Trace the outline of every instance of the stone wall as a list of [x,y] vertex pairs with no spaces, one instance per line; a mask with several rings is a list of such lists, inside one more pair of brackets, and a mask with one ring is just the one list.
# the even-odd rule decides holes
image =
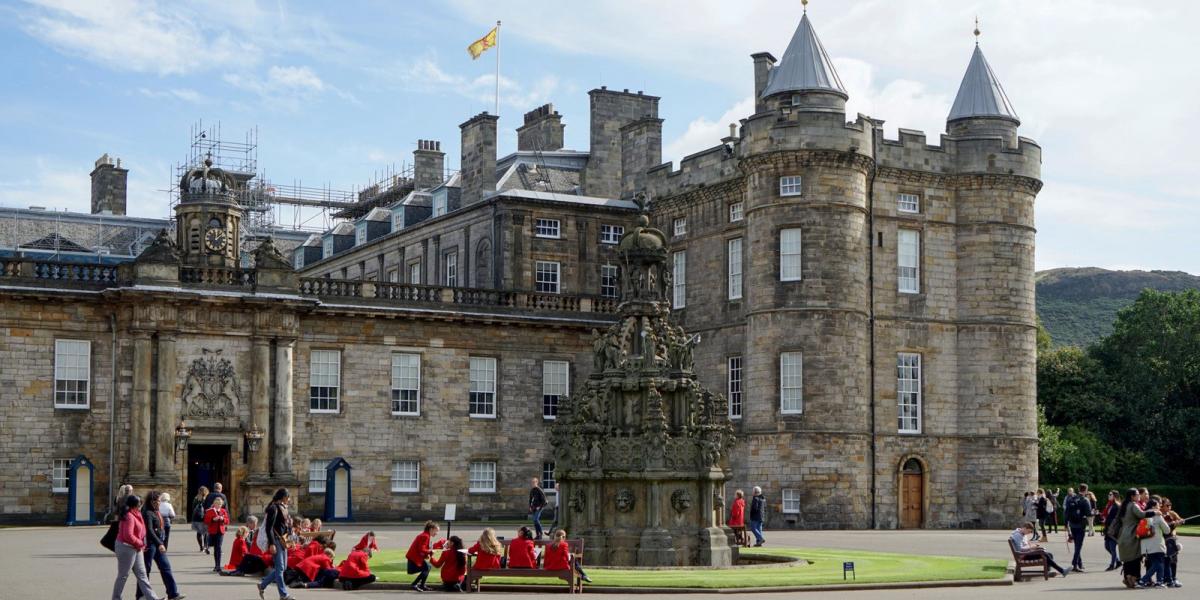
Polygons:
[[657,119],[659,98],[638,93],[630,93],[628,89],[621,92],[602,88],[590,90],[590,130],[589,159],[583,175],[583,190],[585,195],[604,198],[616,198],[621,196],[622,172],[622,128],[634,121],[645,118]]

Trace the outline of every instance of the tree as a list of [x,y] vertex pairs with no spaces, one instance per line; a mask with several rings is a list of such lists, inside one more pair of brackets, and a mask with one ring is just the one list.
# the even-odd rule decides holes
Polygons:
[[1105,393],[1106,372],[1100,362],[1078,347],[1068,346],[1039,353],[1037,363],[1037,401],[1044,409],[1047,422],[1060,427],[1076,423],[1086,424],[1098,432],[1109,426],[1118,415]]

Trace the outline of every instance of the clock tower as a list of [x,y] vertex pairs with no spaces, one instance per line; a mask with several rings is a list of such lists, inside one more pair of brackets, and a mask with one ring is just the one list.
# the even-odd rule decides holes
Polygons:
[[221,168],[214,168],[210,157],[204,161],[203,165],[189,170],[180,180],[181,200],[176,209],[176,223],[177,243],[184,264],[205,266],[235,268],[240,264],[240,231],[242,212],[233,189],[233,180]]

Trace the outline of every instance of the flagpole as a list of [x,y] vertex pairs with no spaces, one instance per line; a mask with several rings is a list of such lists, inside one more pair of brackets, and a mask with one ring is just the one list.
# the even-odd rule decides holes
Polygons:
[[501,21],[497,19],[496,26],[496,53],[495,76],[495,113],[499,118],[499,77],[500,53],[499,40]]

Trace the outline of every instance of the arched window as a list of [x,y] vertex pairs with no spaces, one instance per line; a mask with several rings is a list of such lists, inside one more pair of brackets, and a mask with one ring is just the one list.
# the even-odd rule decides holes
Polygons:
[[915,458],[909,458],[903,466],[902,471],[906,474],[912,474],[919,475],[923,473],[923,468],[919,460]]

